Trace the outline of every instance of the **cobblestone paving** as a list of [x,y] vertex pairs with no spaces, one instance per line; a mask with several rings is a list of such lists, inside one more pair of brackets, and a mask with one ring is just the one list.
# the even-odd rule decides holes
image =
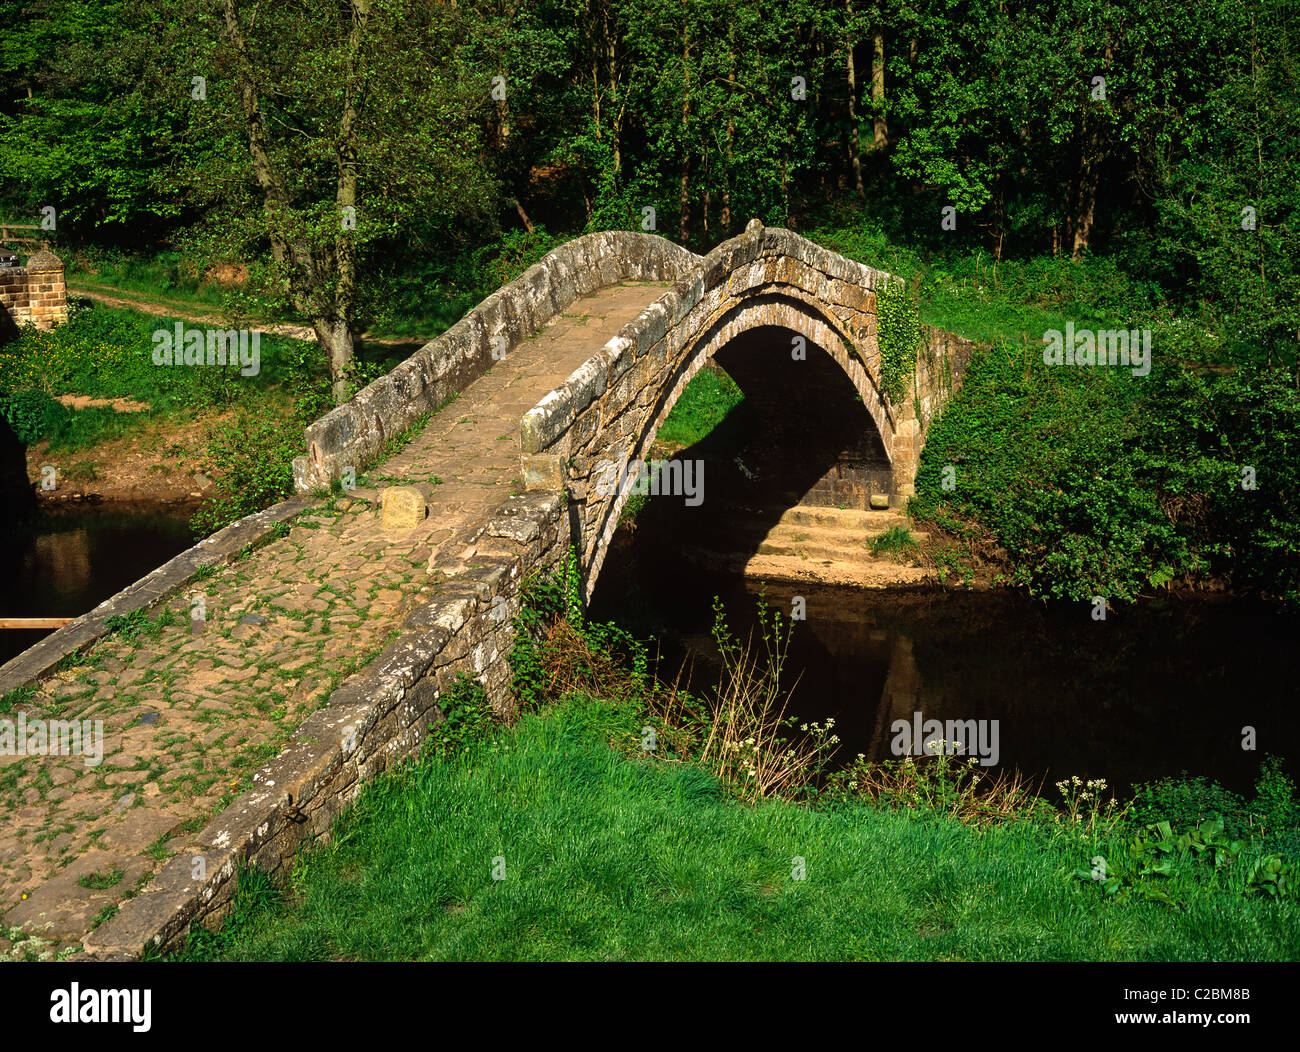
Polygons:
[[[33,935],[55,947],[78,942],[118,902],[144,884],[199,829],[250,784],[253,771],[277,754],[295,728],[348,675],[365,665],[396,633],[404,617],[440,580],[425,567],[464,548],[490,512],[519,485],[519,419],[668,286],[630,281],[582,298],[435,414],[411,443],[358,480],[361,491],[398,483],[432,483],[430,515],[421,527],[384,532],[375,503],[347,497],[314,507],[272,542],[196,581],[139,625],[128,625],[42,683],[34,695],[13,705],[7,720],[103,720],[105,756],[97,767],[78,756],[0,755],[0,956],[23,953],[19,942]],[[207,620],[196,635],[191,620],[193,596],[202,596]]]

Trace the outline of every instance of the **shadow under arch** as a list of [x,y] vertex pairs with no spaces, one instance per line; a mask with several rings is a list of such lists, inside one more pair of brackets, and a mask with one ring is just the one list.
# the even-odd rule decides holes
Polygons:
[[[608,463],[645,461],[661,427],[693,377],[710,361],[727,362],[747,379],[750,389],[763,382],[763,372],[779,365],[781,373],[768,375],[767,387],[774,381],[785,392],[793,411],[799,399],[793,392],[809,389],[812,379],[824,384],[826,376],[837,374],[843,387],[837,413],[832,402],[816,417],[820,423],[834,422],[829,430],[838,434],[845,425],[866,443],[860,459],[870,465],[863,482],[889,492],[895,427],[892,411],[873,375],[853,349],[854,343],[838,322],[793,288],[767,288],[746,296],[691,341],[678,367],[661,382],[659,396],[651,401],[632,449],[608,447],[602,453]],[[605,502],[596,520],[585,523],[582,559],[584,597],[591,599],[607,552],[633,485],[629,478],[612,500]],[[818,458],[805,458],[803,479],[808,485],[775,513],[799,501],[837,462],[840,450],[831,455],[822,452],[819,474],[809,475]],[[675,459],[717,459],[726,430],[702,451],[681,451]],[[802,357],[795,357],[793,337],[803,338]],[[766,505],[769,511],[783,500],[780,495]],[[785,332],[782,342],[773,342],[772,333]],[[745,368],[761,359],[765,368]],[[789,484],[796,490],[801,483],[797,477]],[[710,502],[706,484],[705,505]]]

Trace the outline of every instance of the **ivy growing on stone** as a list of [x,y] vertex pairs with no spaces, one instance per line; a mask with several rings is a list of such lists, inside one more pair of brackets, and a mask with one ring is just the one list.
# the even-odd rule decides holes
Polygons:
[[921,337],[920,320],[917,306],[901,283],[891,284],[877,294],[877,333],[881,356],[882,385],[890,401],[897,404],[902,400],[911,377]]

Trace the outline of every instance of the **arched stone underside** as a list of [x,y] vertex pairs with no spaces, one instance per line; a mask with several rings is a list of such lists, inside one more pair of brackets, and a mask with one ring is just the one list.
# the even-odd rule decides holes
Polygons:
[[756,292],[736,305],[690,345],[676,374],[666,379],[661,397],[646,408],[643,429],[626,448],[610,444],[590,455],[596,458],[595,470],[572,479],[569,489],[570,498],[592,510],[583,525],[581,563],[593,588],[626,502],[631,495],[631,477],[611,500],[602,500],[594,490],[600,479],[599,464],[646,460],[659,430],[685,389],[700,369],[739,334],[759,328],[780,328],[805,339],[804,356],[821,347],[844,372],[870,414],[892,464],[894,422],[880,388],[853,351],[850,337],[806,299],[787,288]]
[[896,278],[833,253],[787,230],[761,227],[755,220],[741,236],[722,243],[524,417],[521,423],[521,468],[528,489],[568,492],[571,520],[578,533],[584,593],[589,599],[634,479],[628,476],[612,487],[610,465],[644,458],[661,424],[693,375],[720,349],[742,332],[773,326],[786,329],[827,352],[846,374],[878,429],[891,469],[893,498],[911,495],[925,426],[961,380],[971,345],[928,329],[906,397],[894,404],[883,391],[876,326],[876,292]]

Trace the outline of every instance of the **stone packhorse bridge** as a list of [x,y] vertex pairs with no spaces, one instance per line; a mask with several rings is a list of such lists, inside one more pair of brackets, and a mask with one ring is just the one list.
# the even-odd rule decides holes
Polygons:
[[[755,224],[701,258],[655,235],[594,233],[559,247],[401,365],[306,429],[307,453],[293,464],[299,495],[221,530],[0,668],[0,696],[12,700],[5,719],[103,721],[102,766],[66,756],[0,754],[0,949],[14,927],[112,959],[177,946],[194,921],[213,925],[229,907],[240,865],[253,864],[279,880],[302,845],[329,835],[332,822],[373,776],[419,749],[429,724],[441,718],[439,698],[464,673],[481,681],[498,712],[513,709],[508,660],[523,579],[559,567],[571,545],[578,547],[585,593],[590,597],[628,492],[597,486],[601,462],[643,459],[685,385],[710,357],[760,330],[822,348],[848,379],[877,432],[891,498],[909,495],[927,426],[962,377],[970,345],[927,329],[906,398],[894,404],[882,391],[874,303],[889,276],[822,249],[791,232]],[[114,631],[109,618],[138,611],[174,615],[140,637]],[[331,499],[318,492],[352,471],[359,484]],[[191,624],[196,594],[205,597],[206,622]]]
[[309,455],[294,464],[299,491],[330,485],[347,468],[372,462],[388,437],[406,427],[584,297],[624,281],[675,283],[623,326],[617,334],[523,416],[520,426],[521,471],[527,490],[567,494],[580,510],[575,525],[585,595],[589,599],[634,479],[610,493],[601,485],[602,465],[646,459],[661,424],[698,370],[738,336],[765,328],[780,329],[827,353],[845,374],[873,422],[888,463],[890,504],[914,494],[914,481],[928,424],[960,383],[972,345],[926,325],[905,398],[894,404],[885,393],[876,325],[876,292],[898,278],[849,260],[782,228],[765,228],[755,219],[744,232],[701,257],[658,236],[625,232],[586,235],[556,249],[393,372],[307,429]]

